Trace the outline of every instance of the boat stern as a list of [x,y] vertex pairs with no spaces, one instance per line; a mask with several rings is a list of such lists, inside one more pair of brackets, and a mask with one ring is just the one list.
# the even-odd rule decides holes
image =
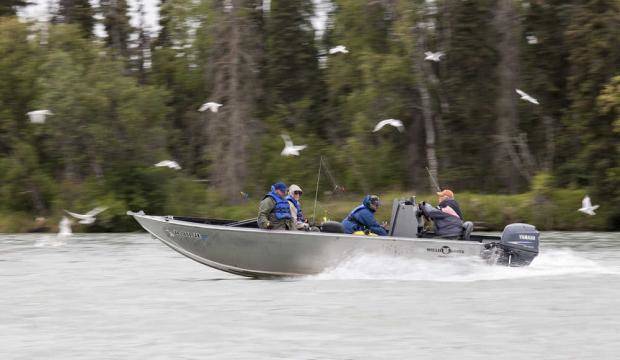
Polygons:
[[511,266],[528,266],[539,253],[539,238],[540,234],[533,225],[520,223],[514,223],[506,226],[502,234],[499,244],[496,244],[501,252],[501,256],[498,257],[497,264]]

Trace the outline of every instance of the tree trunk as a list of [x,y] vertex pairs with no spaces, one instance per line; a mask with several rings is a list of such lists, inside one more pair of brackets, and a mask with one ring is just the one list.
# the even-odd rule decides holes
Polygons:
[[146,16],[142,0],[140,0],[138,6],[138,11],[140,18],[140,22],[138,31],[137,58],[137,73],[138,81],[140,85],[145,85],[147,80],[146,77],[146,71],[147,53],[150,46],[150,37],[146,29],[146,22],[145,20]]
[[[424,47],[424,29],[418,29],[412,28],[413,35],[416,39],[416,48],[413,54],[414,71],[416,75],[416,86],[421,98],[422,115],[424,126],[427,163],[430,173],[438,180],[438,164],[436,152],[436,140],[435,125],[433,120],[431,96],[428,88],[424,66],[424,60],[422,56]],[[430,179],[430,189],[436,189]]]
[[220,5],[222,20],[216,25],[215,40],[212,55],[212,63],[218,64],[209,69],[213,71],[209,76],[214,80],[209,82],[214,86],[210,99],[224,104],[218,113],[205,112],[208,142],[207,155],[211,165],[211,174],[213,183],[220,193],[233,202],[236,198],[240,200],[239,193],[243,188],[246,176],[249,156],[248,149],[252,132],[252,117],[255,106],[258,85],[257,72],[258,43],[255,38],[257,34],[252,18],[248,13],[253,9],[246,0],[233,0]]
[[30,192],[33,205],[38,214],[42,214],[46,213],[46,208],[41,197],[39,190],[35,183],[30,179],[28,181],[29,192]]
[[555,156],[555,137],[554,120],[551,116],[545,115],[543,118],[543,123],[545,130],[545,136],[546,146],[545,157],[543,163],[543,167],[545,171],[551,171],[553,167],[553,160]]
[[505,186],[511,194],[518,190],[517,170],[511,162],[507,161],[510,157],[510,151],[511,141],[504,141],[517,135],[518,121],[515,90],[517,85],[519,70],[519,37],[520,31],[518,15],[515,0],[498,0],[495,12],[494,26],[500,37],[498,47],[500,59],[498,71],[500,85],[498,97],[496,101],[497,117],[496,132],[500,140],[495,155],[495,164],[496,172],[503,180]]
[[409,178],[413,189],[423,191],[422,187],[420,186],[428,177],[424,170],[424,159],[421,157],[419,144],[424,141],[423,130],[424,127],[417,112],[415,113],[411,124],[407,129],[408,142],[407,153]]

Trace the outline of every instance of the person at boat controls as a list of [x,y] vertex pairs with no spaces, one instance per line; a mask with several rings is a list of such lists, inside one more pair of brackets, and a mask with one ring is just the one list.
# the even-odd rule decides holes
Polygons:
[[288,190],[288,195],[285,199],[289,202],[291,217],[294,223],[295,229],[300,230],[309,230],[309,224],[305,218],[301,208],[300,199],[303,193],[302,189],[296,184],[291,184]]
[[446,211],[440,208],[435,208],[428,204],[423,202],[419,205],[419,209],[424,216],[432,220],[435,226],[435,235],[445,238],[451,238],[456,239],[460,238],[463,232],[463,222],[456,212],[456,210]]
[[374,215],[380,205],[379,197],[375,195],[366,195],[361,205],[355,208],[343,221],[344,232],[348,234],[352,234],[359,231],[362,231],[366,233],[373,233],[380,236],[387,236],[387,230],[377,222]]
[[451,215],[459,217],[462,221],[464,217],[458,203],[454,198],[454,192],[448,189],[445,189],[436,193],[438,197],[438,208],[442,211]]
[[292,230],[295,228],[291,213],[289,202],[285,199],[287,188],[285,184],[281,182],[278,182],[271,186],[271,191],[267,193],[259,205],[258,217],[257,221],[259,228],[263,229],[282,230]]

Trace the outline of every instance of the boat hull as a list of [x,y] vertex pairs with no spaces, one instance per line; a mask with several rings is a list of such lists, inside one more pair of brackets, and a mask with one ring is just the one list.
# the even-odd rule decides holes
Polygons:
[[367,254],[426,259],[488,256],[489,250],[485,249],[484,242],[473,241],[367,236],[314,232],[292,231],[275,231],[203,224],[176,220],[172,217],[153,216],[131,213],[143,228],[165,244],[181,254],[205,265],[230,273],[252,277],[273,277],[310,275],[320,273],[358,255]]

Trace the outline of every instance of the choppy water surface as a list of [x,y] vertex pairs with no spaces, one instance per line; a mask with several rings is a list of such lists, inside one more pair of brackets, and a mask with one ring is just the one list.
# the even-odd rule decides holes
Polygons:
[[490,267],[473,261],[429,262],[370,257],[358,258],[315,277],[285,280],[250,280],[214,270],[187,259],[144,234],[114,234],[76,235],[62,240],[53,235],[0,235],[0,359],[379,359],[422,358],[445,359],[620,359],[620,233],[544,233],[541,254],[529,268]]

